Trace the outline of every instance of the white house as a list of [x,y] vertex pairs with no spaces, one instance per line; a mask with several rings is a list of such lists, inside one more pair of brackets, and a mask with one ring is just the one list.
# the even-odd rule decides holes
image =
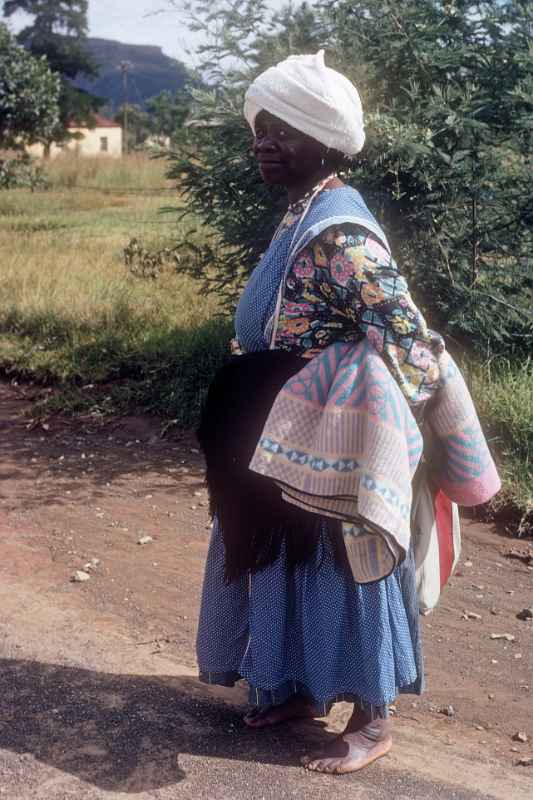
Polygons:
[[[100,115],[95,115],[95,128],[81,127],[75,123],[71,123],[67,126],[70,133],[78,136],[61,143],[51,143],[49,157],[54,158],[65,152],[71,152],[82,157],[89,156],[107,156],[117,158],[122,157],[123,147],[123,133],[121,125]],[[36,144],[26,148],[30,155],[39,158],[44,156],[44,145]]]

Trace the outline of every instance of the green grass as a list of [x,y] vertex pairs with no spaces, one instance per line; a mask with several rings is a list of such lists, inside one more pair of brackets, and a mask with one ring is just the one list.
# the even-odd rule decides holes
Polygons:
[[533,361],[528,360],[521,364],[509,362],[504,359],[496,359],[484,365],[478,365],[470,370],[469,378],[478,413],[490,438],[493,449],[497,452],[503,485],[502,492],[491,502],[491,508],[496,516],[507,517],[514,533],[518,535],[528,535],[533,533]]
[[[220,317],[220,302],[191,278],[178,274],[170,265],[153,281],[130,275],[124,263],[123,250],[133,236],[149,249],[171,246],[187,233],[174,216],[160,213],[161,207],[179,203],[178,194],[156,190],[166,187],[163,162],[135,156],[122,161],[69,159],[48,166],[52,188],[47,191],[10,190],[0,192],[0,257],[3,271],[0,286],[0,368],[6,373],[56,387],[53,393],[35,412],[44,414],[59,410],[105,414],[139,411],[153,412],[184,426],[194,425],[211,375],[227,356],[227,344],[232,332],[231,323]],[[498,457],[505,488],[492,504],[493,512],[507,517],[520,535],[533,531],[533,363],[518,365],[501,360],[482,365],[464,365],[478,411]]]
[[132,153],[119,159],[104,157],[81,158],[71,154],[66,154],[50,162],[46,167],[46,174],[52,188],[59,189],[63,188],[96,189],[108,191],[120,190],[125,191],[132,190],[153,191],[170,189],[171,185],[165,177],[166,162],[162,159],[151,159],[145,154]]
[[[153,281],[131,276],[124,263],[123,250],[133,235],[149,248],[169,247],[186,232],[179,228],[174,215],[161,214],[160,207],[169,204],[169,193],[124,193],[119,185],[115,191],[101,191],[118,177],[116,162],[98,162],[102,175],[93,176],[93,189],[55,188],[39,192],[16,190],[0,192],[0,255],[3,270],[0,286],[0,368],[42,383],[61,384],[61,396],[55,395],[53,402],[77,409],[95,407],[104,411],[143,409],[165,414],[188,424],[194,422],[206,381],[224,355],[231,332],[229,324],[218,317],[220,310],[216,296],[206,296],[197,282],[176,272],[170,265]],[[132,184],[156,164],[158,175],[153,185],[164,185],[163,163],[145,160],[146,164],[128,162],[123,183]],[[84,181],[91,170],[80,158],[80,168]],[[62,174],[55,161],[50,168],[55,179]],[[95,383],[94,393],[80,388]]]
[[[197,423],[200,410],[209,384],[215,372],[228,356],[228,343],[232,330],[229,321],[213,319],[189,328],[152,329],[141,336],[124,337],[123,332],[113,338],[109,336],[97,342],[84,342],[76,353],[73,347],[65,348],[64,359],[68,366],[74,361],[79,367],[84,380],[75,379],[66,381],[61,390],[34,407],[34,413],[45,415],[55,411],[84,412],[105,415],[138,411],[160,415],[181,427],[194,427]],[[57,363],[57,352],[52,354],[55,367]]]

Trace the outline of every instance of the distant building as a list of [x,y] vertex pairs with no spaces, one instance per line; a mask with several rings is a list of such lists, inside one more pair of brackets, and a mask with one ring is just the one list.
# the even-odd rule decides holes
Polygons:
[[[121,125],[100,115],[95,115],[95,128],[81,127],[76,123],[70,123],[68,127],[69,133],[78,136],[61,143],[52,143],[49,154],[49,158],[54,158],[65,152],[73,153],[82,157],[89,156],[107,156],[117,158],[122,157],[123,147],[123,133]],[[44,145],[36,144],[28,147],[27,152],[34,157],[41,158],[44,154]]]

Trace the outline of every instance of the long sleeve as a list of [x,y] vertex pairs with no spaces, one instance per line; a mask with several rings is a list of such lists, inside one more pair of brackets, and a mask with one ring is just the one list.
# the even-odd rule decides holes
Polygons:
[[279,321],[276,346],[288,349],[297,349],[309,357],[335,341],[356,341],[365,336],[381,355],[409,403],[415,406],[429,399],[439,384],[440,374],[437,357],[444,347],[441,337],[428,329],[424,318],[412,300],[406,282],[388,253],[373,235],[361,227],[348,225],[327,229],[298,254],[286,279],[284,298]]

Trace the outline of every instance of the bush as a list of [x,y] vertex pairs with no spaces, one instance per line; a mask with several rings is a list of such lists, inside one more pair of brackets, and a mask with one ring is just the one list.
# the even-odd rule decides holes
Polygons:
[[[214,24],[225,33],[206,48],[204,70],[214,76],[213,90],[196,93],[188,145],[171,157],[170,176],[177,180],[193,212],[214,232],[195,253],[196,259],[188,269],[233,303],[236,281],[250,272],[267,243],[280,214],[279,197],[264,190],[250,155],[251,135],[242,117],[243,90],[257,72],[291,52],[309,52],[327,41],[327,62],[354,79],[361,91],[367,113],[367,146],[344,178],[360,189],[387,231],[398,261],[412,277],[430,321],[444,333],[460,339],[483,354],[527,355],[533,343],[533,227],[533,201],[530,190],[530,172],[533,53],[527,36],[532,19],[531,5],[517,0],[442,3],[435,0],[407,0],[399,7],[395,0],[345,0],[271,15],[262,7],[263,24],[253,0],[219,1],[214,9],[198,2],[195,25],[208,34]],[[242,58],[239,68],[223,66],[232,47]]]
[[19,148],[25,144],[49,139],[59,120],[59,107],[60,83],[57,75],[53,73],[44,55],[34,56],[25,48],[19,45],[4,23],[0,22],[0,146],[6,148]]
[[41,166],[37,164],[28,157],[24,156],[15,158],[0,160],[0,189],[27,188],[32,190],[47,188],[49,184],[46,176]]
[[519,536],[533,535],[533,363],[529,358],[521,364],[515,364],[504,359],[496,359],[482,366],[469,371],[470,382],[478,411],[482,417],[488,434],[500,455],[500,470],[504,489],[491,501],[491,509],[494,514],[510,523],[512,532]]

